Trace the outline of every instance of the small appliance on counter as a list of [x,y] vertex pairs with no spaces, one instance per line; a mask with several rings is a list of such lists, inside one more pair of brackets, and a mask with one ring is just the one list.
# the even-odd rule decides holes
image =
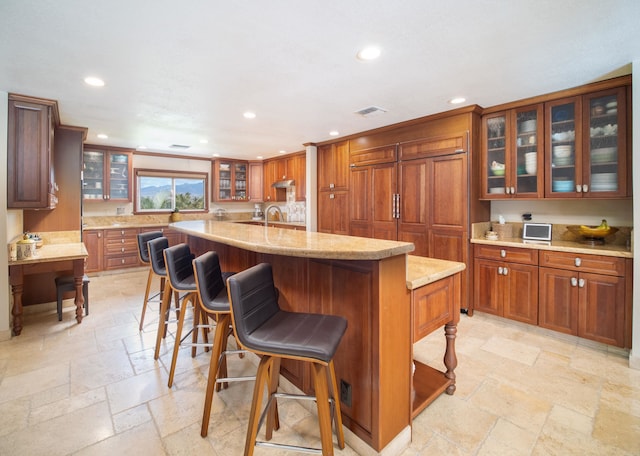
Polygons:
[[254,206],[254,210],[252,216],[252,220],[261,221],[263,220],[264,214],[260,203],[256,203]]
[[546,223],[539,223],[525,222],[523,225],[523,240],[527,242],[550,243],[552,236],[552,224]]

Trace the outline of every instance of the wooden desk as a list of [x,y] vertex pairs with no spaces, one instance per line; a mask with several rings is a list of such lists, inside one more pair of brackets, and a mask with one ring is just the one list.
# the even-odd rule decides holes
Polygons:
[[37,250],[36,256],[25,260],[17,260],[9,261],[9,276],[12,289],[13,301],[12,313],[13,317],[13,335],[20,335],[22,330],[22,315],[23,311],[22,298],[25,276],[47,272],[62,271],[72,271],[75,281],[75,291],[76,319],[78,323],[82,323],[84,298],[82,292],[85,259],[89,255],[83,243],[70,243],[68,244],[48,244]]

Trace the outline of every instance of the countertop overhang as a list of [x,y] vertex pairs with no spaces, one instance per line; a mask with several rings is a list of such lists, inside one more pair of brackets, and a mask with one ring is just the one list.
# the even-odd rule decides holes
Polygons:
[[81,241],[76,243],[46,244],[36,250],[36,255],[27,259],[17,260],[9,260],[8,265],[11,266],[16,266],[59,261],[66,260],[71,260],[82,259],[88,257],[88,253],[86,247]]
[[291,230],[282,228],[258,226],[247,224],[206,220],[184,221],[172,223],[169,226],[183,233],[259,253],[309,258],[343,260],[378,260],[398,255],[406,254],[414,250],[414,244],[406,242],[391,241],[313,232]]

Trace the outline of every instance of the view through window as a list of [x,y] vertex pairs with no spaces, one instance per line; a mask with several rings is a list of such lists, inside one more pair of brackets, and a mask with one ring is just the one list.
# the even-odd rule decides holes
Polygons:
[[178,173],[167,171],[160,171],[136,170],[136,212],[170,212],[175,210],[184,211],[203,211],[208,210],[207,185],[207,174],[191,173]]

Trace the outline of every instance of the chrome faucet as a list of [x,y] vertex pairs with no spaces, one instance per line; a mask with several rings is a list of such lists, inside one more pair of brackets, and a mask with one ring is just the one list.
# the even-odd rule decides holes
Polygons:
[[272,204],[268,206],[267,207],[264,212],[265,222],[265,226],[268,226],[269,216],[269,211],[273,208],[278,216],[278,221],[284,221],[283,215],[281,210],[277,205],[273,204]]

